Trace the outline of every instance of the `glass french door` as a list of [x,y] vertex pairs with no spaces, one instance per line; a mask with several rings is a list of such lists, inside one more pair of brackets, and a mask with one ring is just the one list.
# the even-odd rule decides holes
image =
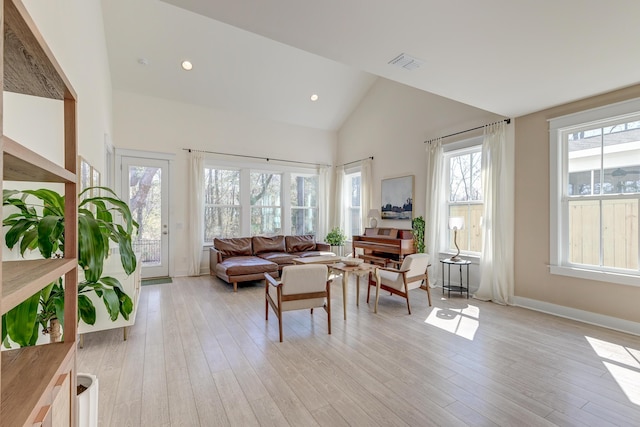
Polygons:
[[169,275],[169,242],[168,209],[169,164],[168,160],[121,156],[122,174],[121,180],[123,199],[127,200],[134,219],[139,225],[138,235],[134,237],[133,247],[138,256],[138,261],[141,265],[141,278],[164,277]]

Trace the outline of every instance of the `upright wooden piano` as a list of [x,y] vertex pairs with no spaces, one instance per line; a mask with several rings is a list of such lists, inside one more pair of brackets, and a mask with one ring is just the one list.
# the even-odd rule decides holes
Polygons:
[[[405,256],[416,252],[415,250],[412,230],[392,228],[366,228],[364,235],[354,236],[352,241],[354,257],[359,256],[367,261],[379,264],[384,265],[391,260],[401,262]],[[357,249],[362,249],[363,254],[357,255]]]

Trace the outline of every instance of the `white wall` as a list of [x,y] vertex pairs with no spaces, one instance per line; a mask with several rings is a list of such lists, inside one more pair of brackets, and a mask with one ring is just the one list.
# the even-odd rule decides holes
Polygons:
[[[24,4],[77,94],[78,98],[77,120],[78,152],[97,168],[102,170],[104,159],[103,135],[111,133],[111,86],[102,21],[102,14],[99,0],[61,0],[53,2],[26,0]],[[3,132],[23,145],[59,164],[63,165],[63,102],[59,101],[12,93],[3,93]],[[4,188],[33,188],[31,183],[7,183]],[[3,248],[3,259],[13,259],[20,254],[10,254]]]
[[[340,164],[370,156],[374,157],[372,169],[373,183],[372,206],[379,209],[381,202],[381,180],[386,178],[410,175],[415,175],[414,202],[414,216],[423,216],[428,225],[429,218],[425,216],[426,166],[426,147],[425,140],[480,126],[503,118],[501,116],[385,79],[379,78],[357,108],[346,121],[338,133],[338,147],[336,164]],[[411,228],[410,221],[386,220],[378,220],[378,227]],[[477,260],[473,260],[471,284],[472,289],[478,285]],[[471,132],[456,138],[445,139],[442,143],[449,143],[480,134]]]
[[[187,153],[183,148],[317,163],[332,164],[336,150],[337,134],[332,132],[290,125],[207,108],[115,90],[114,95],[114,130],[113,143],[116,148],[122,148],[174,154],[175,160],[172,165],[172,182],[170,188],[170,276],[187,275],[186,255],[188,246],[187,231],[187,194],[188,172]],[[208,252],[204,251],[201,266],[201,272],[208,272]],[[217,158],[238,161],[242,158],[222,156]]]
[[[35,0],[24,0],[25,5],[77,94],[78,98],[78,153],[100,171],[104,172],[104,136],[112,134],[111,99],[111,81],[103,25],[101,5],[99,0],[58,0],[54,2]],[[5,126],[10,125],[10,121],[5,116]],[[47,149],[47,142],[39,148]]]

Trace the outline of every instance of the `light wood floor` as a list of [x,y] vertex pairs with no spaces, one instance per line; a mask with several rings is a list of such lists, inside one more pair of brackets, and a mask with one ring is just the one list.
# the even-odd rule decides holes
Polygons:
[[342,295],[337,282],[332,289],[332,335],[327,335],[326,312],[317,309],[312,316],[306,310],[284,313],[284,343],[278,343],[277,319],[271,311],[268,323],[264,318],[264,288],[260,285],[241,286],[236,294],[223,282],[207,276],[177,279],[171,284],[144,286],[136,323],[130,330],[127,342],[122,340],[122,329],[87,334],[78,355],[78,371],[96,374],[99,379],[99,426],[249,426],[254,425],[401,426],[547,426],[551,425],[640,426],[640,338],[515,307],[506,307],[458,297],[443,300],[440,288],[433,291],[434,307],[428,308],[426,293],[418,288],[411,292],[413,314],[408,316],[404,300],[386,295],[380,297],[379,313],[375,315],[362,294],[359,308],[355,305],[355,286],[349,291],[347,322],[342,319]]

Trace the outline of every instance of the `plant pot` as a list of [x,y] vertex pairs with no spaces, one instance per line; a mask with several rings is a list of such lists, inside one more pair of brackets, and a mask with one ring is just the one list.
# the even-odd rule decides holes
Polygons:
[[344,246],[336,246],[332,245],[331,247],[331,251],[337,256],[342,257],[343,255],[344,250]]
[[82,373],[77,373],[77,386],[78,390],[77,395],[78,421],[78,427],[98,427],[98,379],[95,375]]

